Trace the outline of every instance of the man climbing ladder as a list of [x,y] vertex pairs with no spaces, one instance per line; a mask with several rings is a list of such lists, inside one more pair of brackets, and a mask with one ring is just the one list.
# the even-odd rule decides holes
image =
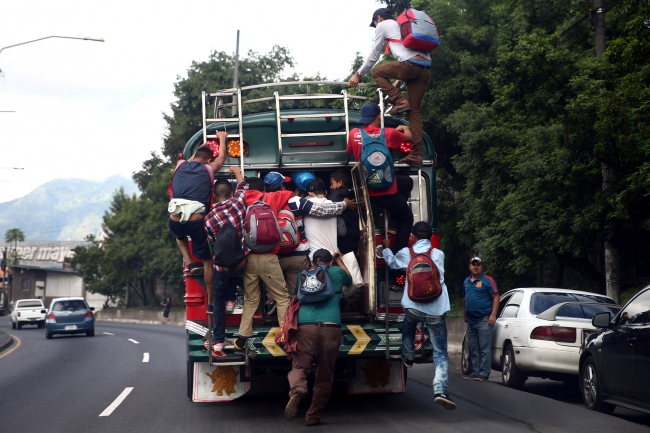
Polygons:
[[[398,162],[416,166],[422,166],[422,121],[420,111],[420,105],[429,82],[431,65],[430,55],[426,52],[407,48],[402,44],[400,26],[393,18],[391,11],[385,8],[380,8],[374,12],[370,26],[376,28],[375,35],[375,41],[370,53],[359,70],[352,76],[348,83],[349,87],[357,87],[361,77],[366,75],[379,59],[384,43],[386,44],[386,55],[390,51],[397,60],[383,64],[372,69],[371,75],[376,83],[395,105],[386,114],[395,115],[408,112],[408,118],[413,136],[412,152]],[[391,83],[390,79],[398,79],[406,83],[408,99]]]

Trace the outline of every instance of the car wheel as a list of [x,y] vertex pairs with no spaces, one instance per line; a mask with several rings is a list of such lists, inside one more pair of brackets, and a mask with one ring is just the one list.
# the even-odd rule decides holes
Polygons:
[[19,331],[22,327],[22,324],[19,322],[18,323],[17,321],[16,326]]
[[42,329],[44,326],[44,324],[40,322],[38,323],[37,324],[37,328]]
[[582,382],[581,387],[583,400],[585,407],[589,410],[610,414],[614,411],[615,405],[603,401],[602,392],[596,368],[594,357],[589,357],[583,362],[582,375]]
[[502,380],[503,384],[509,387],[517,389],[522,389],[527,379],[525,375],[521,373],[516,364],[514,354],[514,350],[509,343],[505,348],[502,360]]
[[12,321],[11,325],[12,329],[16,329],[16,323]]
[[90,331],[88,331],[86,332],[86,336],[90,337],[94,337],[95,336],[95,332],[94,329]]
[[46,330],[45,337],[46,335],[46,339],[51,339],[53,338],[53,334]]
[[461,373],[466,376],[469,376],[472,372],[472,367],[468,344],[466,335],[462,341],[461,364]]

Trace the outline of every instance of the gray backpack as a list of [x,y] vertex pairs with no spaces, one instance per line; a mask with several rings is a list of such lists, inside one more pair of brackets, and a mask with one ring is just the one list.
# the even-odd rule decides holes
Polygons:
[[275,214],[268,204],[261,200],[253,203],[246,210],[246,221],[244,231],[244,237],[246,245],[254,252],[259,253],[264,253],[270,251],[278,245],[281,239],[281,233],[279,224]]

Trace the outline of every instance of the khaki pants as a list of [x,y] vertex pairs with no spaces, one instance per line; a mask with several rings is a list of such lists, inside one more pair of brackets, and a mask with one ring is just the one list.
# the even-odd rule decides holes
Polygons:
[[280,323],[283,318],[290,300],[282,271],[280,267],[277,255],[273,254],[254,254],[252,253],[247,256],[247,262],[244,268],[244,273],[243,277],[245,296],[245,301],[238,335],[245,337],[252,337],[252,326],[253,316],[259,305],[260,295],[260,280],[264,282],[266,288],[277,302],[277,310],[278,322]]
[[298,351],[292,353],[292,370],[287,374],[290,387],[290,396],[295,392],[299,391],[307,395],[308,391],[307,384],[307,379],[312,369],[312,364],[316,364],[316,371],[311,405],[306,414],[305,419],[321,419],[321,411],[326,405],[330,395],[335,371],[335,364],[340,348],[342,337],[341,328],[327,327],[312,325],[299,325],[298,329],[291,335],[291,342],[298,342]]
[[310,263],[308,254],[303,256],[295,256],[279,258],[279,263],[282,270],[290,297],[294,297],[296,294],[296,286],[297,278],[301,271],[308,267]]
[[430,76],[430,69],[417,67],[407,62],[403,62],[393,61],[376,67],[372,70],[371,74],[375,82],[390,99],[396,104],[402,104],[405,98],[397,88],[392,85],[390,79],[398,79],[405,82],[407,87],[408,99],[411,109],[408,115],[411,131],[413,135],[413,141],[411,154],[421,156],[422,154],[422,121],[420,111],[420,107],[422,100],[427,88]]

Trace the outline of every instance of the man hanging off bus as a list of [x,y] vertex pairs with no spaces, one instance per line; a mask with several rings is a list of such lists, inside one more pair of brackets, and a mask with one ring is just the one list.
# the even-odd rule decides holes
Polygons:
[[[210,211],[214,174],[220,170],[225,160],[227,132],[217,131],[217,138],[219,139],[221,152],[214,158],[213,152],[207,144],[200,147],[189,160],[179,160],[172,178],[170,186],[170,195],[168,229],[175,237],[190,274],[194,275],[203,273],[207,284],[212,281],[212,257],[204,227],[204,215]],[[203,261],[202,265],[193,261],[188,242],[188,235],[192,241],[192,254]]]
[[[391,219],[396,225],[397,232],[392,250],[395,254],[400,250],[407,246],[414,220],[412,212],[405,198],[398,192],[397,181],[393,179],[391,185],[384,189],[368,189],[369,198],[372,205],[384,208],[389,214]],[[371,136],[378,136],[381,131],[380,107],[374,103],[367,103],[362,106],[359,119],[365,133]],[[409,142],[413,139],[409,127],[400,124],[397,128],[384,128],[385,145],[390,149],[399,149],[402,142]],[[346,150],[359,162],[362,152],[362,137],[360,129],[356,128],[350,131]]]
[[[385,8],[379,8],[373,14],[370,26],[375,28],[375,38],[373,47],[361,67],[350,79],[348,85],[353,88],[358,86],[360,78],[366,75],[377,62],[385,43],[386,47],[385,55],[390,51],[397,60],[383,64],[372,69],[371,74],[376,83],[395,105],[386,114],[395,115],[408,112],[408,118],[413,136],[412,152],[398,162],[416,166],[422,166],[422,121],[420,111],[420,105],[428,85],[430,76],[431,62],[429,53],[408,48],[402,44],[400,26],[393,18],[391,11]],[[390,79],[397,79],[405,82],[407,87],[408,99],[391,83]]]

